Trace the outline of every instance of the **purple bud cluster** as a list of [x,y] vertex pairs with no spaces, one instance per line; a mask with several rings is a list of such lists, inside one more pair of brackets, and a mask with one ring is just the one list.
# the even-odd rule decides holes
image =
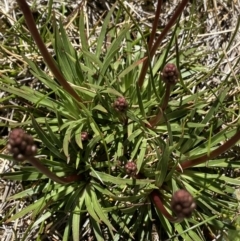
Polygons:
[[120,112],[124,112],[126,111],[128,107],[128,103],[124,97],[118,97],[113,104],[113,108],[117,111]]
[[125,170],[128,175],[131,176],[135,176],[137,171],[137,166],[135,162],[129,161],[131,162],[127,162],[125,166]]
[[175,64],[171,63],[167,63],[164,67],[162,73],[162,78],[164,82],[168,84],[175,85],[177,83],[179,75],[179,72]]
[[196,207],[196,204],[192,196],[187,190],[181,189],[180,189],[173,194],[171,202],[171,206],[172,210],[177,216],[177,217],[184,218],[189,218],[192,214]]
[[89,133],[85,131],[83,132],[81,132],[81,141],[84,142],[88,141],[90,137],[89,138]]
[[17,161],[23,161],[34,156],[37,152],[37,148],[35,144],[34,143],[33,137],[25,133],[24,130],[20,129],[14,129],[10,134],[9,136],[8,147],[9,152],[13,154],[13,158]]

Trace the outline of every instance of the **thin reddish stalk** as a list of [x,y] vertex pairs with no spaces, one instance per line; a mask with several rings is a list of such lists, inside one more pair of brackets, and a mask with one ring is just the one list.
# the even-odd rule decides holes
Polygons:
[[174,24],[178,18],[181,14],[188,2],[188,0],[183,0],[179,5],[171,18],[161,33],[151,49],[150,54],[150,61],[149,60],[147,56],[146,60],[143,63],[142,69],[138,80],[138,84],[140,88],[142,87],[146,73],[147,73],[148,65],[148,64],[151,60],[155,53],[157,49],[161,43],[163,39],[166,35],[170,29]]
[[164,99],[162,105],[161,103],[161,107],[162,111],[165,111],[168,105],[169,100],[171,91],[171,84],[166,83],[166,87]]
[[178,171],[182,170],[198,165],[216,157],[225,152],[237,143],[240,139],[240,131],[237,131],[237,133],[222,145],[217,148],[218,149],[213,150],[210,154],[206,154],[203,156],[190,160],[185,161],[180,164],[182,166],[177,168]]
[[155,53],[157,49],[161,43],[163,39],[170,29],[174,24],[177,20],[178,18],[181,14],[188,2],[188,0],[183,0],[179,5],[174,13],[172,17],[167,24],[158,38],[154,44],[151,50],[150,54],[151,58]]
[[42,173],[48,177],[52,180],[60,184],[66,184],[79,180],[81,180],[81,176],[75,174],[67,177],[59,177],[52,172],[45,166],[40,162],[39,161],[37,158],[33,157],[31,158],[29,158],[28,161],[37,169]]
[[170,221],[173,222],[178,222],[182,220],[183,219],[176,218],[178,217],[173,217],[166,209],[163,204],[161,199],[160,194],[157,190],[154,189],[151,193],[150,195],[153,202],[155,206],[159,211],[162,214]]
[[161,119],[163,115],[163,113],[166,109],[168,105],[169,100],[171,91],[171,84],[166,83],[166,89],[164,99],[160,107],[159,106],[159,110],[156,116],[149,120],[150,128],[152,128],[156,126],[159,122]]
[[163,115],[163,112],[160,106],[159,109],[159,110],[156,116],[155,116],[148,121],[150,125],[146,125],[148,126],[146,127],[153,128],[158,124],[161,119]]
[[73,97],[79,102],[82,102],[82,100],[79,96],[69,84],[60,71],[56,65],[53,58],[52,57],[49,53],[45,45],[44,44],[38,31],[33,17],[30,9],[28,5],[25,0],[17,0],[18,4],[22,11],[27,25],[30,32],[38,47],[38,48],[42,55],[44,60],[51,71],[55,77],[65,90]]
[[162,0],[158,0],[158,2],[155,16],[152,29],[152,32],[151,32],[148,44],[148,46],[149,52],[151,50],[152,46],[155,36],[158,24],[160,14],[161,10]]

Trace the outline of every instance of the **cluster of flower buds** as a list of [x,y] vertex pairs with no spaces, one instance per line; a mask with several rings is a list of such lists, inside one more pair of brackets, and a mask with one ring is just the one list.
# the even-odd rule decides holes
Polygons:
[[187,190],[181,189],[180,189],[173,194],[171,202],[171,207],[173,212],[180,218],[189,218],[192,214],[196,207],[196,204],[192,196]]
[[117,111],[120,112],[124,112],[126,111],[128,107],[128,103],[124,97],[118,97],[113,104],[113,108]]
[[81,132],[81,141],[84,142],[88,141],[90,138],[89,133],[85,131],[83,132]]
[[130,161],[128,162],[127,162],[125,166],[125,170],[128,175],[133,177],[134,176],[136,175],[137,171],[137,166],[135,162]]
[[172,63],[168,63],[164,66],[161,76],[162,76],[162,80],[166,83],[171,85],[175,85],[177,83],[179,75],[179,72],[176,66],[174,66],[176,65]]
[[10,133],[9,137],[8,148],[9,152],[13,154],[13,158],[17,161],[23,161],[32,157],[36,155],[37,151],[37,148],[35,144],[34,143],[33,137],[25,133],[24,130],[20,129],[15,129]]

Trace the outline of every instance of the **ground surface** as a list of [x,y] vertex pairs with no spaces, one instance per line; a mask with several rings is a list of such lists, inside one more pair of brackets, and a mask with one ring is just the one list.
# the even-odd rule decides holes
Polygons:
[[[219,49],[226,49],[225,54],[224,59],[219,67],[218,74],[213,75],[206,84],[207,86],[216,85],[225,75],[230,73],[237,60],[239,59],[240,49],[240,29],[230,48],[226,50],[230,39],[230,34],[234,31],[240,15],[240,0],[221,1],[215,0],[198,0],[189,2],[188,8],[184,11],[183,18],[188,19],[189,15],[189,9],[195,2],[197,6],[197,15],[200,21],[204,21],[204,28],[200,29],[194,39],[190,39],[189,46],[197,45],[200,49],[202,48],[212,50],[216,50],[214,54],[202,56],[199,57],[201,62],[208,66],[213,64],[220,58],[219,53]],[[22,183],[14,182],[4,180],[0,180],[0,220],[4,217],[5,213],[10,212],[13,207],[19,210],[35,200],[31,199],[17,202],[13,202],[6,200],[9,196],[22,190]],[[132,10],[133,16],[142,23],[142,27],[151,26],[154,17],[154,12],[156,7],[156,3],[150,0],[142,1],[133,0],[126,3]],[[8,38],[7,32],[4,26],[7,24],[13,27],[16,17],[20,12],[14,0],[0,0],[0,42]],[[12,240],[16,240],[15,231],[18,237],[22,237],[31,221],[27,215],[24,219],[20,219],[13,222],[0,224],[0,240],[5,241]],[[101,15],[104,11],[108,11],[114,1],[101,1],[93,0],[85,3],[85,8],[90,18],[89,21],[95,22]],[[169,1],[163,1],[163,9],[159,21],[160,28],[165,25],[172,14],[179,0],[171,0]],[[59,10],[61,5],[64,4],[74,12],[82,1],[54,1],[55,12]],[[17,62],[17,56],[7,55],[2,55],[0,49],[0,65],[5,64],[11,69],[12,63]],[[12,167],[12,163],[0,158],[0,172],[8,172]],[[11,120],[12,113],[6,113],[1,110],[0,122],[2,123]],[[42,240],[60,240],[56,229],[52,234],[49,234],[48,238]],[[36,11],[40,11],[46,5],[48,1],[41,1],[37,0]],[[85,235],[82,240],[92,240],[91,235],[87,237],[88,230],[87,227],[87,222],[84,231]],[[3,128],[0,129],[2,138],[6,138],[9,131]],[[240,75],[240,68],[235,68],[236,72],[231,74]],[[236,89],[231,90],[238,93],[240,87],[236,85]],[[4,153],[5,149],[4,145],[1,145],[2,149],[1,152]],[[33,229],[32,238],[28,240],[34,240],[34,229]],[[4,69],[0,68],[0,74],[4,73]],[[0,98],[4,97],[4,93],[0,93]],[[200,26],[196,22],[196,29]],[[156,236],[156,241],[159,239]]]

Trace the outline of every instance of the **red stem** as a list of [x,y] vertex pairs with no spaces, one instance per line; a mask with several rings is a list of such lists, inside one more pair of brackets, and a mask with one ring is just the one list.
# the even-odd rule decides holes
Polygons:
[[38,47],[38,48],[42,55],[44,60],[51,71],[55,77],[65,90],[73,97],[79,102],[82,102],[82,100],[79,96],[69,84],[60,71],[56,65],[53,58],[52,57],[49,53],[45,45],[44,44],[38,31],[33,17],[30,9],[28,5],[25,0],[17,0],[18,4],[22,11],[27,25],[30,32]]
[[37,169],[42,173],[48,177],[52,180],[60,184],[66,184],[79,180],[81,180],[81,176],[74,174],[70,176],[66,177],[59,177],[52,172],[45,166],[40,162],[39,161],[37,158],[33,157],[31,158],[29,158],[28,161]]
[[168,105],[170,95],[171,91],[171,84],[166,83],[166,89],[164,99],[160,107],[159,106],[159,110],[156,116],[149,120],[149,124],[151,124],[147,126],[150,128],[151,128],[155,127],[160,120],[161,120],[163,113],[166,109]]
[[148,44],[148,47],[149,51],[151,50],[153,42],[155,37],[156,31],[158,24],[160,14],[161,8],[162,0],[158,0],[157,8],[153,24],[152,30]]
[[159,111],[158,111],[157,115],[150,119],[149,122],[150,125],[147,124],[146,126],[149,128],[153,128],[158,124],[162,117],[163,113],[162,109],[160,108],[162,107],[159,107]]
[[197,165],[205,162],[216,157],[225,152],[237,143],[240,139],[240,131],[236,131],[238,132],[222,145],[218,147],[218,148],[214,150],[209,154],[208,153],[203,156],[190,160],[185,161],[181,163],[180,162],[181,167],[177,167],[177,170],[180,171],[181,169],[183,170]]
[[158,38],[154,44],[151,50],[150,54],[151,58],[155,53],[157,49],[161,43],[163,39],[168,32],[169,30],[174,24],[178,18],[181,14],[188,2],[188,0],[183,0],[179,5],[174,13],[172,17],[167,24]]
[[160,194],[155,188],[151,193],[150,195],[153,202],[155,206],[159,211],[162,214],[170,221],[173,222],[178,222],[182,221],[182,218],[173,217],[166,209],[163,204],[162,201],[161,196],[160,198]]
[[179,5],[171,18],[161,33],[151,49],[150,54],[150,59],[149,61],[148,57],[144,60],[141,72],[138,80],[138,84],[140,88],[142,87],[146,73],[148,68],[148,64],[151,60],[155,53],[157,49],[161,43],[163,39],[166,35],[170,29],[174,24],[178,18],[181,14],[188,2],[188,0],[183,0]]
[[166,87],[164,99],[162,105],[161,103],[161,107],[162,111],[165,111],[168,105],[169,100],[171,91],[171,87],[172,85],[168,83],[166,83]]

